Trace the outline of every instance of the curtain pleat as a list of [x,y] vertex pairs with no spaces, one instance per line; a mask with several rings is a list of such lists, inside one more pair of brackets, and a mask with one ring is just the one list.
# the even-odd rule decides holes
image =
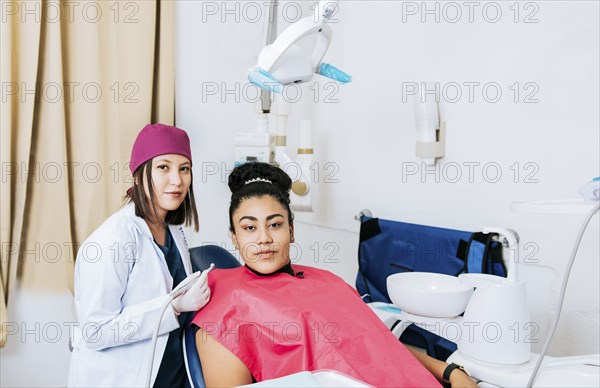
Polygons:
[[[5,325],[8,320],[7,304],[10,291],[15,285],[19,256],[21,250],[28,175],[27,167],[29,163],[35,102],[35,85],[37,80],[40,38],[40,23],[22,23],[20,16],[16,17],[18,5],[2,0],[0,6],[3,11],[0,29],[1,48],[0,63],[0,77],[2,84],[2,101],[0,115],[0,157],[2,165],[2,182],[0,190],[0,275],[2,282],[2,291],[0,303],[0,345],[3,346],[7,339]],[[33,6],[40,6],[42,1],[32,1]],[[8,16],[14,11],[13,17]]]
[[[23,20],[24,10],[11,8],[3,15],[1,60],[3,88],[14,86],[15,94],[3,91],[1,143],[2,175],[0,230],[2,240],[0,317],[3,324],[10,318],[10,291],[16,287],[46,291],[72,289],[74,261],[78,246],[104,219],[121,206],[123,195],[132,182],[128,167],[131,145],[138,131],[149,122],[173,124],[174,104],[173,2],[156,0],[56,2],[57,1],[27,1],[28,10],[35,10],[34,3],[39,6],[39,19],[28,15]],[[2,344],[7,340],[3,330],[0,337]],[[23,2],[13,2],[9,6],[20,7]],[[64,11],[57,16],[56,9]]]

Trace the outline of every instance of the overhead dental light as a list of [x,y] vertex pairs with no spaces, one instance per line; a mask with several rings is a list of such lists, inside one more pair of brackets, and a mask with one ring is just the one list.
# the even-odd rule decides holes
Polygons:
[[[236,165],[250,161],[259,161],[278,164],[292,179],[291,206],[295,211],[312,211],[312,187],[310,169],[313,161],[312,126],[310,120],[302,120],[299,127],[300,139],[295,160],[287,152],[287,122],[290,111],[290,103],[281,95],[272,95],[283,92],[285,86],[308,82],[312,80],[314,74],[318,74],[345,84],[351,82],[351,77],[340,69],[322,61],[331,43],[332,31],[328,23],[334,22],[332,18],[338,8],[338,1],[320,1],[312,15],[301,19],[287,28],[277,37],[277,16],[278,2],[273,0],[265,3],[268,8],[269,19],[265,19],[265,27],[263,31],[263,48],[258,55],[257,64],[248,70],[248,78],[251,83],[262,89],[260,105],[257,121],[256,133],[236,133]],[[309,37],[313,37],[313,41],[302,42],[302,48],[299,42]],[[307,43],[313,44],[312,51],[303,49],[308,47]]]
[[[322,62],[331,42],[332,31],[327,23],[337,9],[337,1],[319,1],[313,15],[304,18],[286,28],[272,43],[267,42],[259,54],[256,66],[249,69],[248,78],[251,83],[269,92],[281,93],[285,85],[302,83],[311,81],[314,74],[318,74],[345,84],[351,82],[351,76],[332,65]],[[308,54],[298,45],[299,41],[312,35],[317,36],[312,53]],[[272,2],[271,11],[276,6],[277,2]]]

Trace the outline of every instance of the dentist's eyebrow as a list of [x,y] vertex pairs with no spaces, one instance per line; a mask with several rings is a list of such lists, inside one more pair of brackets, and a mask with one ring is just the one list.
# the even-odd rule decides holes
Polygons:
[[[159,163],[164,163],[175,164],[173,161],[167,158],[160,158],[155,160]],[[178,166],[188,166],[192,164],[188,161],[184,161]]]

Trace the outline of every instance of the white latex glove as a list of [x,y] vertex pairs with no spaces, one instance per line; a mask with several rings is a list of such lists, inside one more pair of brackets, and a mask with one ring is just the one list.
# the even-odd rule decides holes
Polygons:
[[[211,263],[211,266],[202,273],[187,291],[174,299],[171,303],[174,310],[177,314],[184,312],[197,311],[204,307],[210,301],[210,289],[208,286],[208,273],[215,267]],[[191,277],[196,277],[197,275],[192,274],[182,281],[183,284]]]

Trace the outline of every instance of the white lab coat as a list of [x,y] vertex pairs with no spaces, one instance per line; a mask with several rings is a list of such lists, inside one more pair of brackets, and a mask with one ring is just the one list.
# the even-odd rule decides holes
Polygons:
[[[133,203],[125,206],[105,221],[79,248],[75,269],[75,305],[78,324],[73,331],[73,348],[68,387],[100,386],[115,387],[120,386],[137,387],[145,385],[151,351],[152,335],[158,321],[161,307],[168,298],[173,282],[162,252],[154,242],[149,228],[143,219],[136,216]],[[160,328],[153,368],[152,385],[156,377],[165,349],[169,333],[179,327],[178,318],[169,304],[163,317]],[[187,275],[192,272],[188,249],[181,226],[168,226],[181,256]]]

